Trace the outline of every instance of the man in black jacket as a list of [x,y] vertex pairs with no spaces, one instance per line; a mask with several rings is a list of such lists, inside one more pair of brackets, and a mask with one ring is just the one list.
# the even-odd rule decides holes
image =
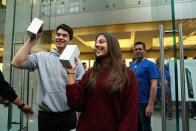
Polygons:
[[29,117],[33,116],[34,112],[32,108],[29,106],[24,104],[22,100],[18,97],[13,89],[14,88],[11,88],[9,84],[4,80],[4,77],[1,71],[0,72],[0,97],[2,101],[0,102],[6,106],[7,104],[8,106],[8,102],[11,102],[18,106],[19,109],[28,117]]

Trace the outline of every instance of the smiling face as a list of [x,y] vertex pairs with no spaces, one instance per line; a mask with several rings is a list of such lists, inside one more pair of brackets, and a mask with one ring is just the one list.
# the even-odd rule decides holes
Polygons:
[[69,38],[69,33],[66,31],[60,28],[56,33],[55,40],[57,52],[60,51],[64,50],[66,46],[70,43],[71,43],[70,36]]
[[144,48],[142,44],[137,44],[139,45],[135,45],[134,49],[134,53],[137,60],[142,60],[144,57],[145,52]]
[[94,50],[95,48],[95,53],[97,57],[103,57],[107,55],[108,53],[107,41],[104,35],[99,35],[101,36],[98,36],[96,40]]

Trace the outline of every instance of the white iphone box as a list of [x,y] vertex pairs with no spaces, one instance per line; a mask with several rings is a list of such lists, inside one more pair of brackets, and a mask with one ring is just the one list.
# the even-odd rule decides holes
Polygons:
[[66,67],[70,68],[74,66],[75,62],[75,57],[78,57],[80,53],[79,49],[78,49],[77,45],[67,45],[60,57],[59,59],[61,63],[64,67]]
[[32,35],[36,38],[37,38],[37,35],[40,29],[44,22],[41,20],[37,18],[34,18],[31,23],[27,29],[27,32],[29,36],[33,36]]

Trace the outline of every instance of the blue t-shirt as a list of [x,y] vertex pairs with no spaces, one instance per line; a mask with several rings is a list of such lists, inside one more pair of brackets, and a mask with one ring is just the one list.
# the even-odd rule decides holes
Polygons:
[[153,63],[153,62],[146,59],[143,60],[139,62],[133,62],[130,67],[135,73],[137,78],[139,89],[139,103],[148,103],[150,95],[151,84],[150,81],[152,79],[158,79],[157,69],[155,63]]
[[161,75],[160,66],[157,67],[158,81],[158,85],[157,92],[157,96],[160,96],[161,94]]
[[166,92],[171,92],[170,79],[170,72],[168,70],[165,74],[165,79],[167,80],[168,84],[168,86],[166,88]]

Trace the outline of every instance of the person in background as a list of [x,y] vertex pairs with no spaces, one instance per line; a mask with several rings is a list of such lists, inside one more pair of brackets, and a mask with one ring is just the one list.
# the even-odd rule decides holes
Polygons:
[[[12,65],[18,68],[22,68],[27,69],[31,71],[38,69],[39,74],[38,81],[38,104],[39,108],[38,121],[38,127],[39,131],[68,131],[75,128],[77,119],[76,116],[76,112],[71,109],[67,104],[67,100],[65,92],[66,92],[66,87],[65,89],[66,83],[67,73],[62,65],[59,60],[60,56],[68,44],[70,44],[73,37],[73,32],[72,28],[64,24],[62,24],[57,27],[56,32],[55,41],[56,45],[56,49],[53,49],[49,52],[41,52],[35,53],[28,55],[31,48],[35,45],[39,38],[43,33],[43,27],[38,35],[38,38],[31,37],[19,50],[16,54],[12,61]],[[78,67],[75,71],[76,75],[76,81],[79,81],[82,77],[85,71],[80,60],[78,60]]]
[[166,88],[165,92],[166,90],[166,98],[167,102],[166,100],[167,104],[167,115],[169,120],[173,118],[172,117],[174,111],[171,95],[171,88],[170,81],[171,83],[170,77],[169,64],[168,62],[165,66],[165,81],[166,85],[165,83]]
[[136,60],[135,56],[132,60],[132,63],[136,61]]
[[85,71],[87,71],[87,65],[84,61],[82,64],[84,68]]
[[136,75],[139,88],[139,116],[138,131],[152,131],[151,124],[151,117],[153,113],[154,107],[154,103],[156,96],[158,78],[157,69],[155,63],[152,62],[144,58],[145,50],[145,43],[141,42],[136,42],[134,45],[134,53],[136,58],[136,62],[133,62],[130,67],[135,73]]
[[5,104],[3,105],[8,106],[9,102],[11,102],[16,105],[17,105],[20,110],[28,117],[30,117],[34,115],[34,113],[33,109],[29,106],[23,103],[23,102],[17,95],[13,89],[14,88],[11,88],[9,84],[4,80],[4,77],[1,71],[0,72],[0,92],[1,104]]
[[132,63],[136,61],[136,58],[135,57],[131,59],[133,60],[129,62],[129,67],[130,67]]
[[156,97],[155,103],[156,107],[154,108],[158,108],[156,109],[160,108],[161,104],[161,75],[160,64],[160,60],[162,59],[158,58],[155,60],[156,64],[157,71],[158,77],[158,83]]
[[82,79],[79,83],[75,83],[75,69],[77,68],[78,62],[75,58],[75,66],[72,68],[66,68],[68,74],[66,87],[68,91],[66,92],[68,105],[72,108],[76,110],[81,112],[77,126],[76,131],[133,131],[137,131],[138,115],[138,91],[136,78],[134,72],[127,68],[122,62],[122,58],[119,43],[117,39],[111,34],[107,33],[99,33],[96,38],[94,47],[96,58],[94,65],[84,75]]
[[122,61],[122,65],[123,63],[126,67],[126,60],[124,58]]
[[[196,119],[196,102],[194,100],[192,103],[191,101],[192,111],[191,109],[192,115],[192,117],[195,121]],[[193,57],[194,62],[196,59],[196,57]],[[196,88],[195,86],[194,88]]]

